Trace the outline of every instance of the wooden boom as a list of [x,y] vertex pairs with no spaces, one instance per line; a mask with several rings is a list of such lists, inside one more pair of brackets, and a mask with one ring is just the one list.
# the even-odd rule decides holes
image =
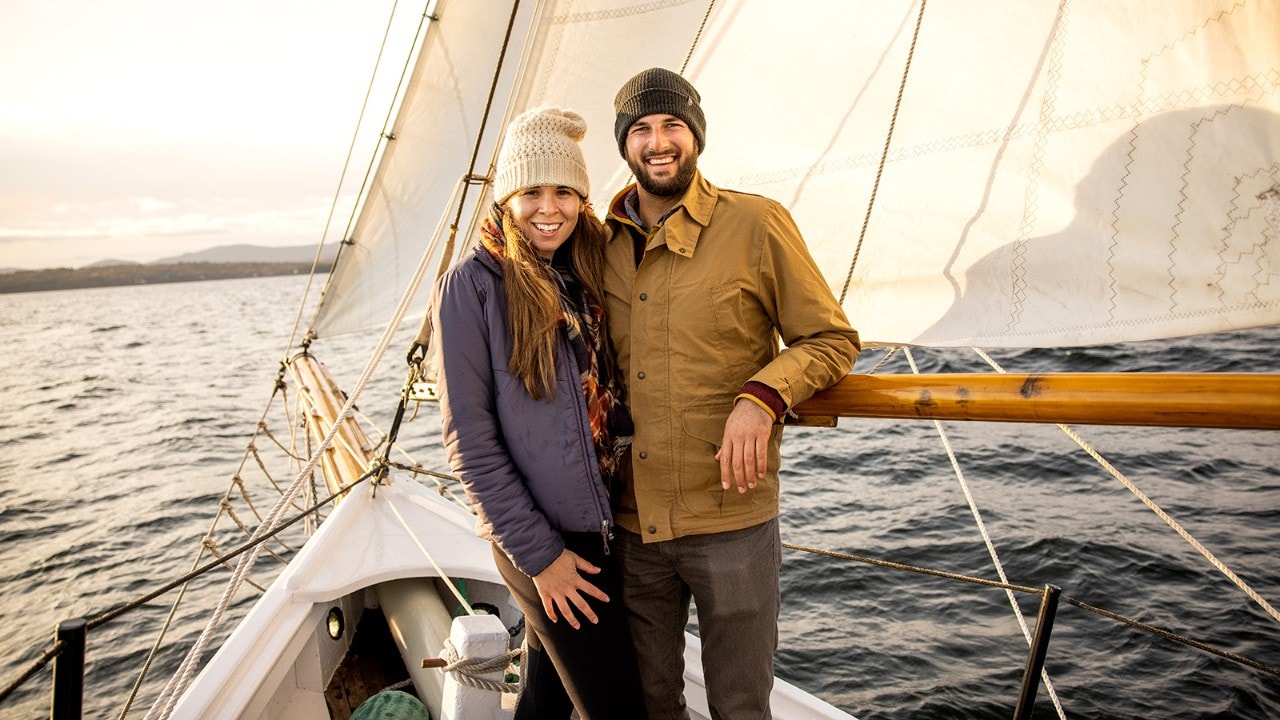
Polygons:
[[832,387],[795,406],[802,424],[823,424],[823,418],[858,417],[1014,422],[1253,429],[1280,429],[1280,374],[1154,373],[957,374],[849,375]]

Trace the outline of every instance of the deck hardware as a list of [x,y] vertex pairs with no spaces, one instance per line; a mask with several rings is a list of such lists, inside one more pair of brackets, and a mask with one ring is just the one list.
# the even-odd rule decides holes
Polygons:
[[1058,603],[1060,588],[1051,584],[1045,584],[1035,631],[1033,635],[1018,701],[1014,714],[1014,720],[1029,720],[1038,688]]
[[82,719],[86,636],[87,622],[83,617],[61,621],[55,628],[55,640],[62,648],[54,661],[53,674],[53,696],[50,720],[78,720]]
[[326,622],[326,627],[329,637],[334,640],[338,640],[342,638],[345,630],[345,617],[340,607],[334,607],[329,610]]

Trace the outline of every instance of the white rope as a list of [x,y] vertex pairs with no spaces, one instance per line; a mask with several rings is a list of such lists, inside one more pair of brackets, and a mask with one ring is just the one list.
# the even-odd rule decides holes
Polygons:
[[[961,467],[950,443],[949,438],[941,422],[935,419],[933,422],[953,469],[990,557],[1002,583],[1010,584],[995,547],[991,539]],[[1021,610],[1012,591],[1006,588],[1005,593],[1029,648],[1033,644],[1032,636]],[[1065,719],[1065,713],[1046,669],[1041,667],[1041,678],[1045,684],[1047,692],[1060,718]],[[910,348],[906,347],[904,352],[913,373],[918,375],[919,372]]]
[[[223,616],[261,551],[260,542],[244,555],[239,562],[203,632],[190,650],[177,671],[166,684],[144,720],[168,720],[178,700],[194,678],[200,660]],[[344,417],[351,412],[381,361],[408,309],[426,273],[429,261],[438,245],[448,216],[444,213],[409,285],[397,306],[363,372],[338,415]],[[306,483],[324,452],[332,445],[341,425],[336,422],[326,434],[323,440],[270,513],[250,538],[250,542],[256,542],[277,527],[293,499]],[[459,178],[447,207],[451,207],[465,182],[465,178]]]
[[514,661],[521,658],[524,654],[523,648],[512,650],[503,655],[490,658],[467,658],[460,655],[450,638],[445,638],[443,646],[438,656],[447,663],[440,669],[442,673],[451,674],[458,683],[469,687],[503,693],[514,694],[519,692],[522,683],[513,683],[502,681],[494,681],[478,676],[485,672],[504,671]]
[[[1113,477],[1118,481],[1225,576],[1275,620],[1280,621],[1280,615],[1274,607],[1259,595],[1242,579],[1196,539],[1107,460],[1094,448],[1071,428],[1064,424],[1057,424],[1059,428]],[[1006,372],[995,361],[979,349],[974,350],[995,369],[1001,373]]]
[[425,546],[414,531],[403,517],[394,503],[387,497],[388,506],[406,531],[416,544],[458,601],[462,604],[468,615],[476,615],[474,609],[455,586],[456,585],[435,560],[433,555]]

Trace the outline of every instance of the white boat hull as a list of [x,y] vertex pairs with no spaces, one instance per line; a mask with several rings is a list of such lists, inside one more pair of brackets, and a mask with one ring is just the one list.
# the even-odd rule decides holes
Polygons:
[[[434,718],[440,717],[443,682],[438,671],[420,669],[421,659],[436,657],[453,615],[431,581],[442,573],[455,580],[464,580],[470,599],[498,607],[500,617],[508,628],[518,623],[519,611],[512,602],[493,563],[489,544],[474,535],[471,514],[411,480],[401,479],[377,489],[376,497],[363,487],[343,501],[264,594],[182,696],[172,717],[254,720],[305,720],[329,716],[323,692],[349,649],[355,632],[346,631],[336,640],[329,636],[326,620],[331,608],[340,608],[348,628],[354,628],[366,608],[380,606],[385,613],[420,697]],[[852,720],[851,716],[779,679],[774,688],[773,707],[776,718],[824,718]],[[687,700],[694,718],[708,718],[698,639],[689,634],[685,651]]]

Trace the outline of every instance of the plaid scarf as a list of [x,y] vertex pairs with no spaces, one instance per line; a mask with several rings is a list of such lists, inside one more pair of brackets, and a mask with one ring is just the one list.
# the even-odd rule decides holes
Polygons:
[[[615,358],[608,340],[604,306],[581,284],[567,261],[567,253],[558,252],[546,268],[559,289],[560,309],[559,327],[564,330],[580,370],[580,382],[588,413],[588,419],[601,474],[607,490],[611,489],[634,433],[633,423],[625,403]],[[505,245],[509,242],[528,242],[511,217],[496,204],[481,224],[481,245],[505,268]]]

